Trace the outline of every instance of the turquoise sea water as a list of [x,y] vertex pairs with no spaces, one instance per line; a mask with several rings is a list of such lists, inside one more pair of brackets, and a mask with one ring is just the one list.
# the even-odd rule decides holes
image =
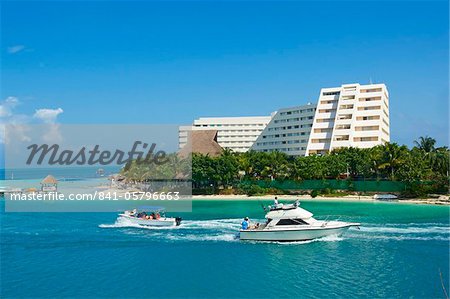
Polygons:
[[445,287],[449,290],[449,207],[385,203],[337,202],[303,202],[302,206],[315,214],[318,219],[331,215],[346,221],[362,222],[361,230],[352,229],[341,237],[330,237],[315,241],[291,243],[260,243],[239,241],[236,237],[241,217],[248,216],[255,220],[264,217],[259,201],[194,201],[192,213],[176,213],[184,219],[182,226],[171,229],[150,229],[130,227],[128,223],[116,222],[116,213],[1,213],[1,298],[40,297],[44,298],[129,297],[139,298],[156,297],[270,297],[353,298],[357,297],[444,298],[439,271],[441,271]]

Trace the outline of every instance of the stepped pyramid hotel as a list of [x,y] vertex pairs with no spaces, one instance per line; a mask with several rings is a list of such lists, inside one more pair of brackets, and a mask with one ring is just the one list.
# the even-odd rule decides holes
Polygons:
[[179,136],[180,149],[186,143],[189,130],[216,130],[216,141],[222,148],[226,148],[239,152],[244,152],[250,149],[263,152],[278,151],[294,156],[326,153],[338,148],[345,147],[369,148],[390,141],[389,116],[389,96],[387,88],[384,84],[371,84],[367,85],[353,84],[346,84],[339,87],[321,89],[317,104],[309,104],[288,108],[281,108],[270,116],[250,117],[202,118],[194,121],[193,125],[180,127]]

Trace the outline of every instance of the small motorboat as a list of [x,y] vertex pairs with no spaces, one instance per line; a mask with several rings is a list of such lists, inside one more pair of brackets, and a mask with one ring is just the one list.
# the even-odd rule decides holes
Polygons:
[[240,240],[274,241],[287,242],[311,240],[332,235],[337,235],[341,234],[351,227],[359,227],[361,223],[353,223],[337,221],[317,220],[313,218],[313,214],[306,210],[299,207],[298,201],[292,204],[278,204],[274,206],[269,206],[268,208],[264,208],[267,213],[265,216],[267,222],[263,224],[250,225],[247,230],[240,229]]
[[181,222],[182,218],[178,217],[172,218],[174,217],[166,217],[165,213],[165,209],[162,207],[143,207],[130,211],[126,211],[123,213],[119,214],[119,217],[124,218],[130,221],[134,224],[145,226],[166,227],[175,226],[179,226]]

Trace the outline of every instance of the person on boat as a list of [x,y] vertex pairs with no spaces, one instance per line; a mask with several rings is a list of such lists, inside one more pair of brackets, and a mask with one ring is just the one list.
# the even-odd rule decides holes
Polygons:
[[279,203],[278,200],[278,199],[276,196],[274,199],[274,207],[277,207]]
[[244,220],[241,225],[242,230],[247,230],[249,227],[249,218],[247,217],[245,217]]

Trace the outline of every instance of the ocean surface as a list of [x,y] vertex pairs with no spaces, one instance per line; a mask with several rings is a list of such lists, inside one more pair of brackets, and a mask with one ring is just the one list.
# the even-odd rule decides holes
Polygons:
[[[313,241],[290,243],[263,243],[239,241],[237,234],[242,217],[248,216],[255,221],[265,216],[258,201],[234,201],[194,201],[192,213],[176,213],[184,219],[180,227],[165,229],[148,229],[131,226],[129,222],[117,221],[116,213],[1,213],[1,298],[60,298],[129,297],[138,298],[161,297],[252,297],[353,298],[359,297],[432,298],[445,298],[442,281],[449,292],[449,208],[441,206],[355,202],[303,202],[302,206],[314,213],[317,218],[323,219],[330,215],[341,220],[363,223],[360,230],[352,229],[340,237],[329,237]],[[0,200],[2,207],[4,212],[4,200]]]

